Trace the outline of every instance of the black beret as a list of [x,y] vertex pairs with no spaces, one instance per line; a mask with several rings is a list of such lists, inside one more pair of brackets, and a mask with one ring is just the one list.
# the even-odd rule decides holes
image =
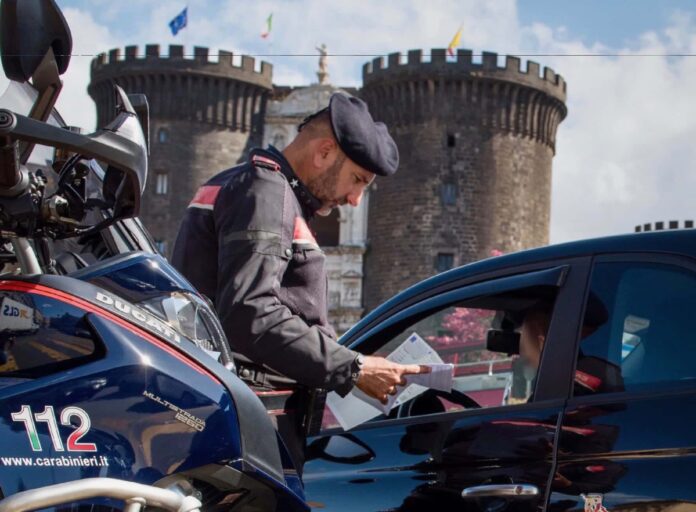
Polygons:
[[340,147],[349,159],[361,167],[372,173],[383,176],[390,176],[396,172],[399,162],[399,154],[396,144],[390,135],[384,123],[374,121],[368,110],[367,104],[361,99],[341,93],[334,93],[330,99],[329,110],[333,132]]

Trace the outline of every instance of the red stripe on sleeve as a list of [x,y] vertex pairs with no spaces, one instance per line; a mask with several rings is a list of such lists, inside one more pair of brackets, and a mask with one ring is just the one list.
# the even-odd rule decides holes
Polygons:
[[316,245],[317,243],[310,229],[305,220],[301,217],[296,217],[294,225],[294,232],[293,237],[294,241],[303,241],[306,243],[311,243]]
[[222,186],[203,186],[198,189],[196,194],[191,202],[189,206],[213,206],[215,203],[220,190]]

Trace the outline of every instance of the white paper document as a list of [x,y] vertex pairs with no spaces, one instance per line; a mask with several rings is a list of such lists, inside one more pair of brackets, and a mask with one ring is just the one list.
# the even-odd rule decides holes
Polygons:
[[453,385],[453,365],[444,363],[435,350],[415,332],[385,358],[391,361],[402,364],[418,364],[430,367],[430,373],[406,376],[407,386],[398,387],[396,395],[390,395],[387,404],[383,404],[377,400],[369,397],[355,387],[346,397],[342,398],[335,392],[329,393],[327,397],[327,405],[343,429],[348,430],[381,414],[388,414],[390,410],[414,398],[429,389],[434,389],[449,392]]

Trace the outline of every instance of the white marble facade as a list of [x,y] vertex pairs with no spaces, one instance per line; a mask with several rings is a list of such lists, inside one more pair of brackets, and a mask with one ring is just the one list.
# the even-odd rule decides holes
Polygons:
[[[333,326],[339,334],[343,333],[359,320],[363,312],[362,300],[363,278],[363,260],[367,235],[367,219],[368,197],[366,193],[359,207],[343,206],[339,208],[338,237],[338,246],[322,247],[327,257],[327,271],[329,282],[329,315]],[[264,147],[270,144],[282,150],[296,136],[298,124],[308,115],[328,106],[330,95],[341,90],[327,84],[317,84],[295,90],[282,100],[268,102],[264,130]]]

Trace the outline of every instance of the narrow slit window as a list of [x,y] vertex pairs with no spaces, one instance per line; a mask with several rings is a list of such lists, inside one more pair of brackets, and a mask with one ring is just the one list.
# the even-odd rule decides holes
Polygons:
[[156,195],[166,195],[168,192],[168,173],[158,173],[156,176]]
[[448,270],[454,267],[454,253],[438,253],[436,260],[436,270],[439,272],[443,272]]

